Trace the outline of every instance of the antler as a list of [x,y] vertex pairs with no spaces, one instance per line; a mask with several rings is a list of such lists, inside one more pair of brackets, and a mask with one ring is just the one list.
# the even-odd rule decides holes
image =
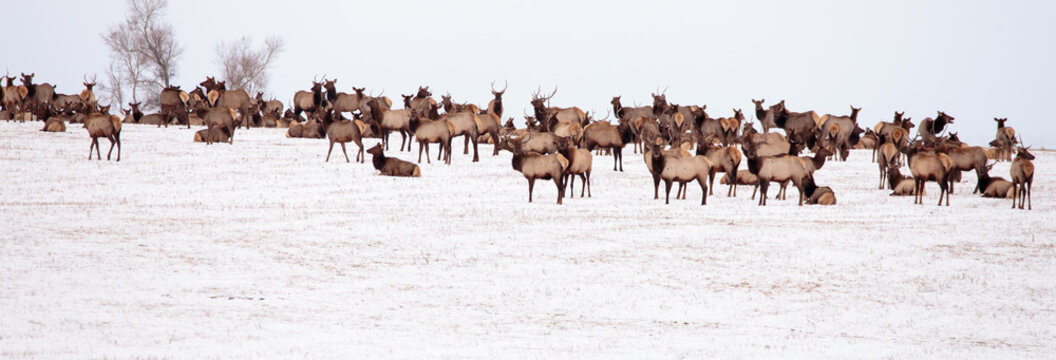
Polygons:
[[669,84],[667,87],[666,85],[664,89],[661,93],[661,95],[666,95],[666,92],[669,87]]
[[507,90],[508,86],[508,81],[506,80],[504,80],[504,87],[502,91],[499,91],[503,93]]
[[558,89],[557,85],[555,85],[555,88],[553,92],[548,96],[545,99],[548,101],[555,95]]

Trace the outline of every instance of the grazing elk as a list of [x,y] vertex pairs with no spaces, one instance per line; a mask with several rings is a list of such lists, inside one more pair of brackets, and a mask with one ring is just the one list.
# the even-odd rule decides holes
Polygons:
[[916,143],[908,147],[909,166],[914,179],[915,204],[923,204],[923,190],[927,181],[934,181],[938,183],[941,190],[938,205],[942,206],[942,200],[945,195],[946,201],[946,205],[949,206],[949,174],[953,166],[953,160],[947,155],[940,150],[928,149],[921,143]]
[[706,199],[708,195],[708,179],[713,176],[711,162],[704,156],[665,155],[660,146],[650,142],[648,151],[650,158],[650,172],[664,181],[666,194],[665,204],[669,204],[670,193],[673,182],[678,182],[681,186],[696,179],[702,190],[702,200],[701,205],[706,205]]
[[[1024,199],[1027,203],[1027,209],[1032,211],[1032,206],[1030,196],[1034,173],[1034,165],[1031,160],[1036,157],[1029,152],[1029,146],[1027,147],[1018,147],[1017,154],[1013,161],[1010,169],[1010,173],[1014,191],[1012,207],[1014,210],[1018,198],[1019,204],[1019,209],[1023,209]],[[1023,144],[1021,138],[1019,143]]]
[[383,152],[383,148],[381,144],[377,144],[366,152],[372,154],[372,163],[375,169],[379,170],[381,175],[388,176],[413,177],[421,177],[421,171],[419,166],[409,162],[396,158],[390,157],[386,157]]
[[579,176],[581,180],[581,197],[582,199],[584,190],[586,190],[588,197],[593,196],[590,194],[591,180],[590,176],[592,169],[592,158],[591,151],[586,149],[576,147],[571,138],[562,138],[558,145],[558,152],[568,160],[568,164],[565,170],[563,182],[567,185],[571,193],[570,197],[574,197],[574,180],[575,176]]
[[617,164],[619,164],[619,171],[623,172],[622,155],[622,150],[625,145],[635,141],[635,136],[630,124],[630,120],[620,120],[618,125],[612,125],[606,122],[597,122],[589,124],[584,128],[581,143],[583,147],[590,151],[597,149],[611,149],[614,161],[614,167],[613,171],[617,171]]
[[[534,188],[534,184],[537,179],[548,180],[553,180],[558,191],[557,200],[557,204],[562,204],[565,188],[563,182],[565,171],[569,165],[569,160],[559,153],[555,154],[542,154],[534,152],[527,152],[523,151],[523,145],[520,139],[507,137],[504,141],[510,144],[509,148],[513,155],[511,162],[513,169],[520,172],[528,180],[529,186],[529,202],[532,203],[532,196]],[[527,141],[530,141],[533,135],[529,132]]]
[[99,144],[99,138],[102,137],[107,139],[112,143],[107,158],[109,161],[115,145],[116,144],[118,151],[116,161],[120,161],[121,155],[120,133],[122,124],[119,116],[108,114],[110,106],[104,107],[96,107],[90,110],[84,122],[83,128],[87,129],[89,136],[93,139],[90,144],[89,161],[91,158],[91,150],[94,145],[97,156],[97,160],[101,160],[101,156]]
[[770,182],[783,182],[790,181],[799,191],[799,204],[801,207],[806,194],[803,187],[804,180],[811,177],[806,164],[801,158],[791,155],[783,155],[762,157],[758,156],[755,144],[747,141],[743,146],[744,154],[748,161],[748,170],[758,177],[758,184],[760,191],[759,206],[766,206],[767,192]]
[[977,182],[976,191],[980,192],[984,198],[1004,198],[1009,199],[1014,198],[1013,184],[1001,177],[990,177],[989,172],[995,164],[989,164],[982,170],[977,170]]
[[[496,91],[494,88],[494,80],[491,85],[491,92],[495,99],[489,101],[488,106],[485,113],[495,115],[499,119],[501,119],[504,109],[502,98],[504,94],[508,87],[508,82],[504,82],[504,88],[500,91]],[[498,138],[495,141],[496,145],[498,142]]]
[[878,165],[880,175],[878,189],[885,189],[885,182],[888,178],[888,171],[891,166],[898,166],[901,155],[900,151],[894,143],[887,142],[881,145],[878,151],[879,156],[876,161]]

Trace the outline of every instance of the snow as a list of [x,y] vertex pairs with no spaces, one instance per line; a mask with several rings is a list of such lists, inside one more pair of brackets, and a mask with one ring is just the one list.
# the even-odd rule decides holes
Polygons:
[[[877,189],[877,170],[866,151],[854,151],[847,163],[828,162],[816,176],[819,184],[833,187],[840,205],[796,207],[794,187],[786,200],[757,207],[746,186],[732,199],[719,186],[705,207],[699,205],[700,188],[691,184],[687,200],[652,200],[652,183],[639,156],[626,147],[625,172],[613,172],[611,156],[594,159],[592,198],[571,197],[558,207],[553,182],[537,182],[534,203],[527,203],[527,181],[510,167],[508,151],[492,158],[490,145],[481,145],[481,162],[472,164],[456,144],[452,165],[422,164],[422,178],[381,178],[368,162],[348,164],[339,153],[325,164],[327,141],[285,138],[281,129],[237,130],[233,145],[191,143],[194,129],[124,125],[122,162],[104,161],[86,160],[87,135],[75,124],[65,133],[41,133],[39,124],[4,123],[0,123],[0,305],[0,358],[176,357],[181,358],[433,358],[686,358],[1044,358],[1056,353],[1056,234],[1052,152],[1037,151],[1034,211],[1010,210],[1010,200],[984,199],[970,193],[976,177],[967,173],[948,206],[937,207],[938,186],[929,183],[924,206]],[[413,161],[417,155],[393,148],[387,154]],[[999,163],[991,174],[1008,177],[1009,163]]]

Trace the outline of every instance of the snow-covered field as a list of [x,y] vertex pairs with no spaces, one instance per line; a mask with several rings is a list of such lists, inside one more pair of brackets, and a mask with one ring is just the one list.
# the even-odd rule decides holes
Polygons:
[[[1034,211],[1009,210],[1010,202],[970,195],[976,176],[967,174],[947,207],[937,207],[938,186],[929,183],[925,206],[876,189],[877,170],[866,151],[855,151],[847,163],[828,163],[816,176],[819,184],[833,186],[840,204],[833,207],[796,207],[793,197],[757,208],[746,186],[736,198],[727,198],[721,186],[702,208],[699,187],[690,186],[688,200],[657,202],[640,156],[626,149],[625,173],[613,172],[611,157],[594,158],[593,198],[568,198],[558,207],[552,182],[537,183],[534,203],[527,203],[527,182],[510,167],[508,152],[492,158],[490,145],[481,145],[481,163],[471,163],[458,143],[452,165],[422,165],[421,179],[380,177],[369,164],[346,164],[341,154],[324,163],[327,141],[285,138],[281,129],[238,130],[233,145],[191,143],[193,130],[125,125],[122,162],[86,161],[89,140],[84,130],[73,124],[67,133],[41,133],[39,124],[0,123],[0,337],[0,358],[360,358],[364,357],[605,358],[1044,358],[1056,355],[1056,175],[1055,153],[1037,151]],[[1008,177],[1008,163],[999,163],[992,174]],[[388,154],[414,160],[414,155],[392,151]]]

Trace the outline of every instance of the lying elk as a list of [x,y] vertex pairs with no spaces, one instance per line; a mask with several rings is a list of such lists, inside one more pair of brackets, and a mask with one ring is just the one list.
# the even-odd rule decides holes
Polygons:
[[938,205],[942,206],[942,200],[945,195],[946,201],[946,205],[949,206],[949,174],[953,166],[953,160],[947,155],[941,152],[931,151],[927,151],[922,143],[918,143],[908,147],[909,166],[914,179],[915,186],[914,188],[915,200],[914,204],[923,204],[923,190],[927,181],[934,181],[938,183],[941,190]]
[[190,96],[188,93],[181,91],[179,86],[173,86],[164,88],[160,95],[160,111],[162,118],[162,122],[167,127],[168,123],[175,119],[180,123],[186,123],[188,128],[190,128],[190,123],[188,115]]
[[99,144],[99,138],[102,137],[107,139],[111,142],[111,146],[108,152],[108,161],[116,144],[118,151],[116,161],[120,161],[121,152],[120,135],[122,123],[119,116],[109,114],[110,105],[103,107],[96,107],[91,109],[84,122],[83,128],[87,129],[89,135],[92,139],[90,146],[89,161],[91,157],[91,150],[94,145],[97,155],[97,160],[101,160],[101,156]]
[[[565,188],[563,183],[564,171],[568,168],[569,160],[559,153],[555,154],[542,154],[534,152],[527,152],[523,151],[522,141],[517,138],[508,137],[503,141],[510,144],[509,148],[513,155],[511,162],[512,168],[521,173],[528,180],[529,186],[529,202],[532,202],[534,184],[537,179],[548,180],[553,180],[556,186],[558,192],[557,199],[557,204],[562,204]],[[530,132],[526,141],[530,141],[533,135]]]
[[977,170],[977,180],[976,191],[980,192],[984,198],[1000,198],[1013,199],[1015,194],[1012,183],[1000,177],[990,177],[989,172],[995,164],[989,164],[982,170]]
[[767,193],[770,182],[791,182],[799,190],[799,206],[801,206],[806,195],[804,189],[804,180],[811,177],[806,164],[801,158],[791,155],[783,155],[768,157],[758,157],[755,144],[747,141],[743,146],[744,154],[748,161],[748,170],[758,177],[758,184],[760,191],[759,206],[766,206]]
[[823,187],[818,187],[815,183],[812,177],[809,177],[804,180],[804,190],[807,196],[806,203],[809,205],[836,205],[836,198],[832,188],[827,186]]
[[[496,91],[494,87],[494,80],[491,84],[491,93],[494,97],[494,100],[489,101],[488,106],[486,113],[495,115],[497,118],[501,119],[504,109],[503,105],[502,98],[508,87],[508,82],[504,82],[504,88],[500,91]],[[497,145],[498,141],[496,138],[495,142]]]
[[[236,119],[236,112],[234,109],[222,107],[207,107],[201,104],[196,111],[196,115],[202,119],[208,129],[218,128],[224,131],[228,144],[233,144],[233,134],[234,130],[237,126]],[[219,139],[215,135],[212,139]]]
[[896,162],[888,165],[887,171],[888,189],[894,191],[889,195],[894,196],[908,196],[916,194],[916,185],[914,179],[911,177],[905,176],[900,173],[901,164]]
[[203,142],[207,144],[226,142],[230,141],[230,137],[225,129],[221,127],[209,127],[211,128],[202,129],[196,132],[193,139],[194,142]]
[[390,157],[386,157],[383,152],[383,148],[381,144],[377,144],[366,152],[372,154],[372,163],[375,169],[379,170],[381,175],[388,176],[417,177],[421,177],[421,171],[419,166],[409,162],[396,158]]
[[[411,113],[411,117],[409,123],[409,130],[413,133],[414,137],[419,143],[419,152],[418,163],[420,163],[423,148],[426,155],[427,163],[431,163],[429,152],[429,144],[434,143],[439,143],[439,153],[438,160],[444,159],[445,164],[450,164],[451,154],[451,135],[454,131],[454,124],[445,120],[432,120],[427,118],[423,118],[417,113]],[[430,112],[435,112],[435,104]]]
[[665,155],[658,144],[649,144],[651,161],[650,172],[656,174],[664,181],[666,194],[665,204],[669,204],[670,193],[673,182],[678,182],[680,186],[694,180],[700,185],[702,192],[702,200],[701,205],[706,205],[706,199],[708,195],[708,179],[713,177],[712,164],[705,156],[695,156]]
[[584,190],[586,190],[588,197],[593,196],[590,194],[591,180],[590,176],[592,169],[592,158],[591,151],[586,149],[576,147],[571,138],[562,138],[558,145],[558,153],[565,157],[568,161],[568,165],[565,169],[563,182],[568,185],[569,190],[574,198],[574,182],[575,176],[579,176],[581,180],[581,197],[582,199]]
[[735,177],[733,177],[728,173],[724,175],[719,184],[734,186],[734,196],[736,196],[736,187],[746,185],[753,186],[753,193],[751,199],[755,200],[756,193],[758,190],[758,177],[750,172],[750,170],[737,170]]
[[614,167],[613,171],[617,171],[617,164],[619,164],[619,171],[623,172],[622,155],[622,149],[626,144],[634,142],[635,137],[629,120],[620,120],[618,125],[612,125],[606,122],[597,122],[589,124],[583,129],[581,145],[589,151],[593,151],[598,148],[605,149],[611,149],[614,161]]
[[[1032,210],[1030,195],[1034,173],[1034,166],[1032,160],[1036,157],[1029,152],[1029,146],[1027,147],[1018,147],[1016,156],[1013,161],[1010,172],[1014,190],[1012,208],[1016,208],[1017,198],[1019,202],[1019,209],[1023,209],[1023,203],[1026,199],[1028,210]],[[1023,140],[1020,140],[1021,145]]]
[[[712,163],[711,176],[709,176],[709,194],[713,195],[714,183],[715,174],[721,172],[727,174],[736,174],[742,158],[741,152],[735,147],[731,146],[727,147],[717,146],[714,139],[709,140],[707,139],[697,145],[697,155],[703,155]],[[736,196],[736,185],[730,182],[727,197]]]
[[70,116],[67,115],[60,116],[52,116],[48,118],[45,122],[44,127],[39,131],[46,132],[65,132],[66,130],[65,120]]

